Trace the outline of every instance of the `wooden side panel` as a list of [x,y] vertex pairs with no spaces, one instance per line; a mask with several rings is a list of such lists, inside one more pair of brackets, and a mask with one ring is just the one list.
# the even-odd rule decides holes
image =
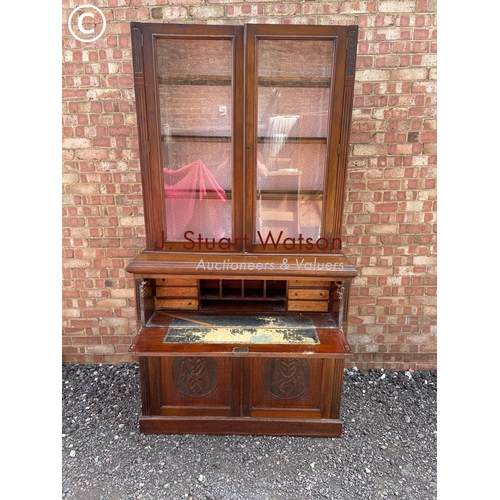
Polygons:
[[[340,130],[338,164],[335,181],[336,191],[333,207],[333,238],[342,238],[342,233],[343,213],[344,213],[347,164],[349,152],[349,137],[351,124],[354,89],[354,79],[356,60],[358,30],[358,26],[347,26],[347,39],[342,38],[342,44],[345,45],[347,50],[340,50],[345,58],[344,77],[343,96],[339,96],[339,105],[342,98],[342,113],[340,121]],[[343,64],[340,60],[338,64]]]
[[330,414],[332,419],[338,419],[340,416],[340,411],[342,392],[343,383],[344,367],[344,358],[337,358],[329,361],[333,364],[333,369],[332,384],[331,388],[332,392],[331,399],[331,410]]
[[152,415],[151,399],[150,395],[151,395],[149,368],[149,364],[152,360],[154,363],[154,358],[148,357],[139,357],[140,389],[141,387],[142,415]]
[[155,308],[153,285],[153,280],[149,279],[143,280],[136,280],[136,298],[138,306],[138,317],[140,320],[142,326],[146,325],[154,312]]

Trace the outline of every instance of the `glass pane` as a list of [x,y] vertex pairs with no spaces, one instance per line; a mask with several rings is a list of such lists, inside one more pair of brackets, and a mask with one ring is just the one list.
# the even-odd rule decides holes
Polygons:
[[333,55],[333,41],[291,40],[259,40],[258,45],[258,143],[257,166],[257,219],[255,241],[259,242],[271,232],[275,240],[282,234],[282,238],[307,238],[318,239],[321,235],[324,181],[327,156],[327,142]]
[[199,237],[212,239],[231,238],[232,218],[232,143],[231,139],[232,93],[232,55],[231,40],[162,39],[157,42],[159,95],[162,144],[162,158],[166,212],[166,233],[168,241],[185,241],[186,232],[195,240]]

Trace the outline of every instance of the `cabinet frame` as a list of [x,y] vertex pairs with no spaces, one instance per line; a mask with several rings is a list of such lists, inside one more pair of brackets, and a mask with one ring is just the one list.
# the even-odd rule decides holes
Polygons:
[[[129,349],[139,360],[142,404],[141,433],[193,433],[340,436],[342,429],[340,414],[344,361],[352,352],[346,337],[349,286],[357,271],[333,241],[341,239],[358,30],[357,26],[229,25],[186,25],[132,22],[131,30],[146,238],[146,249],[126,266],[134,277],[139,331]],[[166,141],[220,141],[220,135],[181,136],[162,132],[159,89],[162,84],[231,86],[231,137],[222,139],[232,143],[231,228],[232,247],[214,249],[205,243],[188,250],[183,241],[166,241],[166,211],[162,145]],[[323,190],[293,191],[293,184],[260,190],[271,198],[275,192],[309,196],[322,196],[320,237],[332,243],[328,248],[295,249],[282,244],[265,247],[254,239],[257,227],[258,146],[268,139],[258,133],[258,84],[265,86],[315,87],[330,88],[326,138],[314,135],[285,138],[292,144],[325,144]],[[332,77],[300,77],[258,76],[258,45],[261,40],[316,40],[333,42]],[[231,42],[231,76],[200,75],[190,80],[182,75],[159,75],[157,45],[161,39],[190,40],[226,40]],[[285,341],[266,340],[257,329],[256,336],[230,337],[250,330],[255,321],[243,322],[244,315],[269,317],[275,326],[275,319],[290,319],[302,328],[304,318],[310,320],[317,338],[298,339],[296,332],[282,334]],[[215,327],[206,318],[231,315],[229,327],[238,331],[227,333],[227,318],[222,318],[219,336],[211,342],[202,330],[187,340],[189,326]],[[264,322],[265,334],[277,331]]]

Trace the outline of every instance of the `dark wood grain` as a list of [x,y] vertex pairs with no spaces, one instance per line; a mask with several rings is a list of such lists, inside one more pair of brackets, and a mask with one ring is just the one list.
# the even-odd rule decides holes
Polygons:
[[144,416],[139,419],[140,431],[147,434],[250,434],[305,436],[328,437],[340,437],[342,433],[342,421],[338,419],[325,419],[281,418],[277,417],[273,418],[239,417],[228,418],[220,417],[170,417]]
[[[293,255],[280,253],[270,254],[248,254],[230,252],[226,254],[208,253],[177,253],[143,252],[127,266],[126,271],[154,278],[158,274],[199,278],[211,276],[216,277],[224,276],[228,279],[259,279],[265,278],[282,279],[315,278],[331,280],[357,276],[357,270],[343,254],[313,254],[298,253]],[[238,264],[237,270],[223,269],[225,260],[228,267],[230,263]],[[207,269],[208,264],[219,264],[219,268]],[[286,267],[282,267],[283,259],[287,259]],[[203,265],[199,264],[203,259]]]

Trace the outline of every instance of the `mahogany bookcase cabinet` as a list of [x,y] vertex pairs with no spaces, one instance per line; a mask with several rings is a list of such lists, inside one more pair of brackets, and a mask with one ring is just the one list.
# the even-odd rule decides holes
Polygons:
[[357,26],[303,26],[265,25],[225,26],[133,23],[131,29],[147,248],[126,267],[135,276],[139,332],[129,350],[139,358],[142,402],[141,433],[220,433],[340,436],[342,428],[340,412],[344,359],[352,352],[345,336],[350,281],[358,273],[341,251],[341,234],[357,40]]

